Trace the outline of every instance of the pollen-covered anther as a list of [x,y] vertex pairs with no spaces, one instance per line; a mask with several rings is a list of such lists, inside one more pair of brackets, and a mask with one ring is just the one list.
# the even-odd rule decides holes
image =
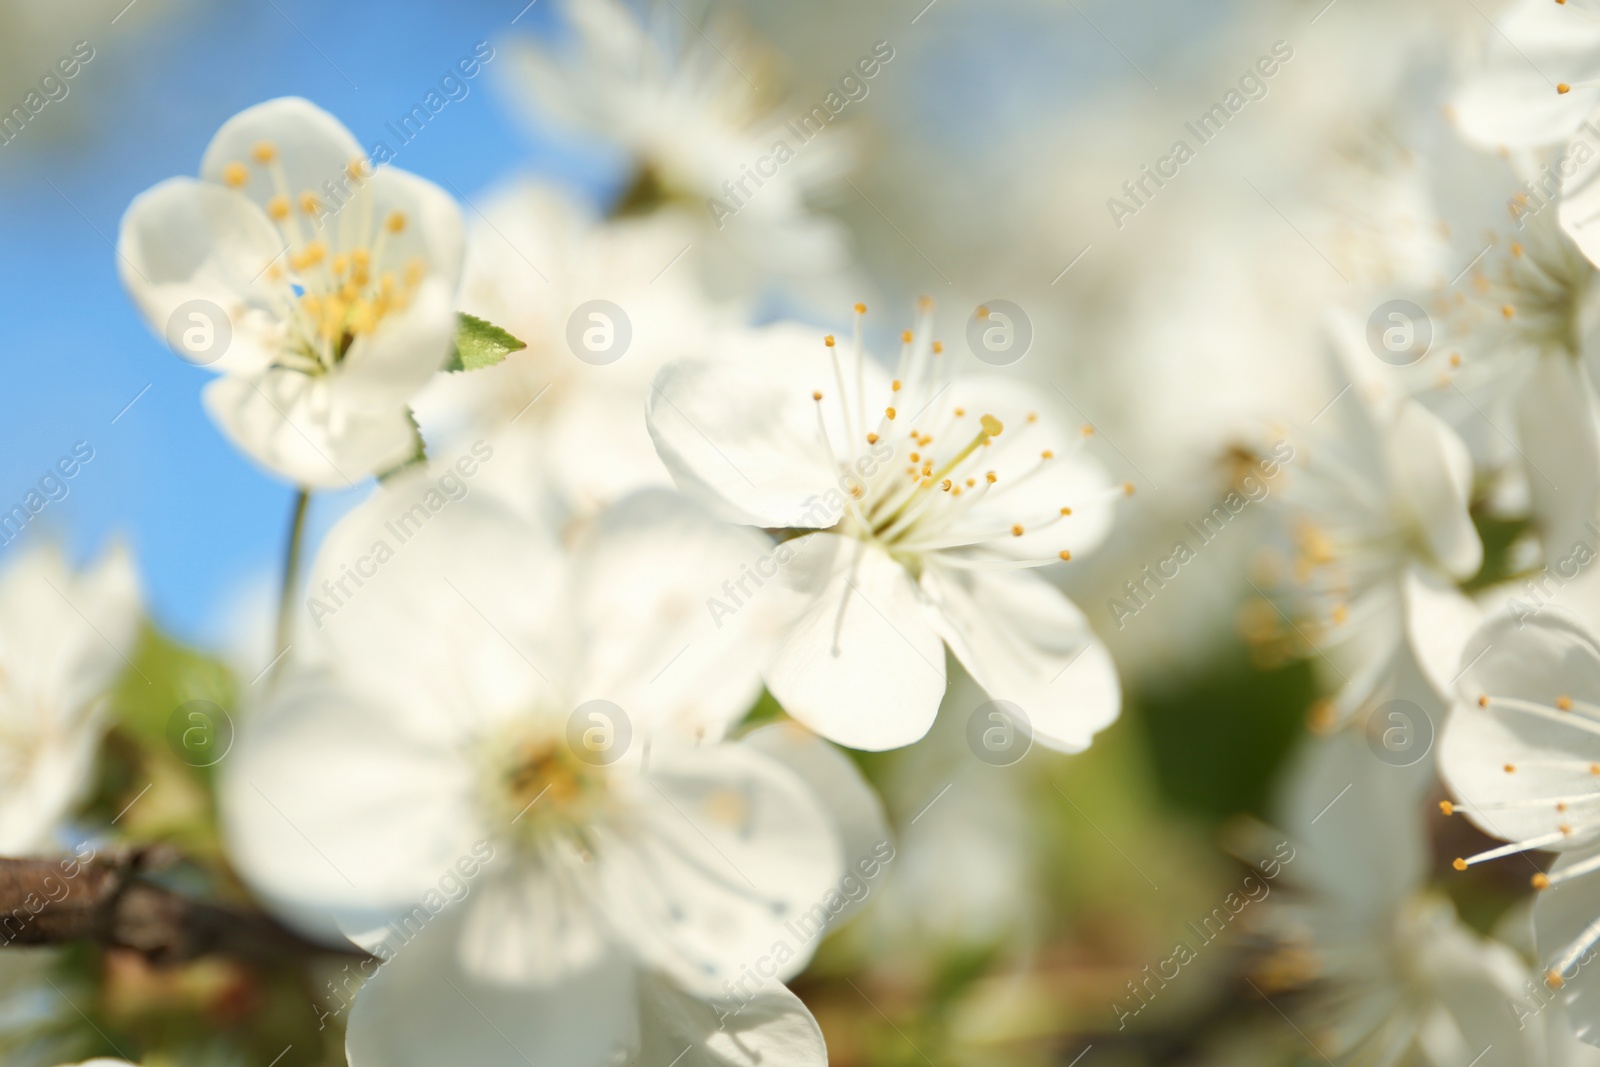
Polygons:
[[1551,881],[1547,874],[1541,872],[1531,876],[1530,883],[1535,890],[1543,890],[1549,888]]
[[956,407],[954,410],[955,417],[964,417],[966,413],[964,407]]
[[1011,527],[1011,534],[1015,537],[1022,537],[1025,531],[1024,528],[1021,524],[1016,524]]
[[1062,561],[1068,561],[1072,558],[1070,550],[1063,549],[1058,553],[1059,557]]
[[988,318],[990,313],[988,307],[980,305],[976,310],[975,314],[976,318],[983,320]]
[[1548,970],[1545,974],[1544,979],[1547,986],[1553,990],[1560,990],[1565,984],[1565,980],[1554,970]]
[[824,342],[825,346],[829,348],[834,348],[836,343],[834,335],[825,335]]
[[921,462],[921,458],[920,453],[916,452],[909,453],[909,460],[914,463]]
[[1082,436],[1086,438],[1094,435],[1095,431],[1093,426],[1086,424],[1080,430]]
[[945,478],[940,484],[941,489],[946,492],[952,491],[953,483],[951,479]]
[[813,400],[820,402],[823,398],[823,393],[820,391],[813,391],[812,396]]
[[358,157],[352,160],[347,164],[346,171],[349,178],[358,182],[362,181],[369,176],[366,167],[366,161]]
[[256,162],[264,165],[272,163],[277,157],[277,148],[273,142],[263,140],[256,143],[252,148],[251,153]]
[[1439,802],[1439,807],[1442,814],[1446,816],[1453,816],[1455,808],[1452,802],[1447,800],[1443,800]]
[[1450,365],[1453,367],[1457,367],[1461,366],[1463,360],[1461,354],[1458,352],[1451,352],[1449,359]]
[[314,216],[321,212],[322,206],[320,199],[310,191],[306,191],[301,194],[299,202],[301,210],[306,215]]
[[909,329],[902,332],[902,342],[908,344],[912,342],[913,334]]
[[1468,865],[1465,859],[1457,857],[1452,862],[1453,869],[1459,872],[1467,870]]
[[867,443],[870,445],[876,444],[879,439],[879,435],[873,432],[869,432],[866,436]]
[[1563,695],[1557,697],[1556,702],[1557,708],[1563,711],[1568,711],[1572,710],[1573,702],[1569,696]]
[[234,160],[225,165],[222,170],[221,175],[224,184],[232,188],[240,188],[248,182],[249,174],[244,164]]
[[1481,708],[1487,708],[1491,699],[1489,697],[1486,693],[1477,697],[1477,705]]
[[1508,774],[1515,773],[1516,769],[1515,765],[1511,763],[1506,763],[1503,767],[1504,772]]
[[896,418],[896,409],[891,406],[885,409],[885,414],[886,418],[892,421]]
[[385,227],[388,232],[392,234],[396,234],[400,233],[405,229],[407,222],[405,215],[400,212],[391,212],[385,220]]
[[1502,316],[1506,319],[1510,319],[1514,317],[1516,312],[1514,306],[1510,304],[1505,304],[1500,308]]
[[896,379],[891,382],[891,392],[898,392],[903,388],[903,384],[900,380]]
[[1072,513],[1072,508],[1069,506],[1064,506],[1060,508],[1060,514],[1063,516],[1070,516]]
[[277,195],[268,200],[266,207],[267,212],[273,220],[281,222],[289,217],[291,209],[287,198],[281,195]]
[[1054,451],[1047,449],[1041,452],[1041,459],[1048,460],[1054,458]]
[[997,474],[993,471],[988,471],[985,476],[986,480],[989,484],[993,484],[997,482]]
[[858,314],[865,314],[867,310],[865,303],[857,302],[854,306],[854,311]]
[[980,422],[983,432],[991,437],[998,436],[1003,432],[1004,426],[1001,420],[990,414],[986,414],[980,417]]
[[1562,82],[1563,83],[1558,83],[1556,87],[1558,94],[1564,95],[1570,92],[1571,87],[1568,83]]
[[932,353],[936,355],[942,354],[944,347],[943,343],[939,341],[933,341],[931,347]]
[[1123,491],[1126,496],[1131,496],[1135,494],[1136,488],[1132,482],[1125,482],[1123,485]]

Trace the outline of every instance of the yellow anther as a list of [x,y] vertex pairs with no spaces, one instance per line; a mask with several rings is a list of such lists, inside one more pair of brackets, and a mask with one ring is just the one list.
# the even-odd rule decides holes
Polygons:
[[251,153],[254,159],[260,164],[269,164],[277,158],[277,148],[272,142],[263,140],[256,143],[253,147]]
[[1452,816],[1454,813],[1454,807],[1453,803],[1447,800],[1443,800],[1439,802],[1439,807],[1442,814],[1446,816]]
[[964,417],[965,413],[965,409],[961,407],[954,408],[954,415],[957,417]]
[[991,437],[1000,435],[1003,431],[1004,427],[1002,421],[990,414],[986,414],[980,417],[980,423],[985,434]]
[[891,406],[886,408],[885,413],[886,417],[891,421],[896,418],[896,412],[895,408]]
[[1477,705],[1481,708],[1486,708],[1490,702],[1490,698],[1486,693],[1477,697]]
[[1021,537],[1024,533],[1024,527],[1020,524],[1016,524],[1011,527],[1011,534],[1015,537]]
[[1574,705],[1570,696],[1562,695],[1557,697],[1556,706],[1563,711],[1570,711]]
[[823,393],[820,391],[813,391],[812,396],[814,401],[821,401],[823,398]]
[[1571,86],[1567,83],[1561,82],[1556,86],[1558,94],[1564,95],[1570,92]]
[[[1553,969],[1547,971],[1544,977],[1545,982],[1548,987],[1553,990],[1560,990],[1565,984],[1565,980]],[[1558,0],[1558,2],[1564,2],[1564,0]]]
[[1073,513],[1071,507],[1065,507],[1060,508],[1060,515],[1065,516],[1069,516]]
[[942,354],[944,347],[941,341],[933,341],[931,348],[934,355]]
[[1506,763],[1503,767],[1504,772],[1508,774],[1515,773],[1516,769],[1515,765],[1511,763]]
[[1467,870],[1468,866],[1467,862],[1462,858],[1458,857],[1452,861],[1452,867],[1457,871],[1463,871]]
[[825,336],[824,341],[825,346],[830,348],[835,347],[836,342],[834,336],[830,334]]
[[994,484],[997,480],[997,473],[991,470],[987,472],[985,476],[986,480],[989,484]]
[[879,435],[874,432],[866,434],[866,440],[869,445],[876,444],[879,439]]
[[242,162],[234,161],[225,165],[222,170],[222,180],[228,187],[239,188],[247,183],[249,176],[248,170]]
[[1052,450],[1046,449],[1041,452],[1041,459],[1046,460],[1054,458],[1054,454]]
[[315,215],[321,212],[322,206],[318,197],[310,191],[306,191],[301,194],[300,201],[300,205],[302,212],[308,215]]
[[892,381],[891,386],[892,392],[897,392],[901,390],[904,384],[899,380],[897,379]]
[[1026,416],[1026,422],[1031,424],[1037,422],[1038,416],[1036,412],[1029,412]]
[[1071,554],[1070,550],[1061,550],[1058,554],[1060,559],[1064,561],[1069,561],[1071,558]]
[[346,170],[348,176],[353,180],[359,182],[364,180],[368,175],[366,169],[366,162],[360,158],[352,159],[347,165]]
[[343,275],[348,268],[349,261],[347,255],[341,253],[335,255],[331,264],[333,272],[337,275]]
[[1130,496],[1134,495],[1136,488],[1132,482],[1124,482],[1123,489],[1125,495]]
[[865,304],[859,302],[854,305],[854,311],[858,314],[865,314],[867,308]]
[[942,490],[948,492],[952,489],[953,483],[951,479],[945,478],[940,484]]
[[907,344],[911,343],[913,335],[911,330],[906,330],[902,332],[902,341]]
[[1506,319],[1512,319],[1515,315],[1515,308],[1510,304],[1506,304],[1501,307],[1501,314]]
[[404,214],[400,212],[393,212],[385,219],[385,227],[390,234],[397,234],[403,231],[406,226],[406,218]]
[[279,222],[286,220],[290,214],[290,206],[287,198],[281,195],[271,197],[266,206],[267,212],[272,219]]

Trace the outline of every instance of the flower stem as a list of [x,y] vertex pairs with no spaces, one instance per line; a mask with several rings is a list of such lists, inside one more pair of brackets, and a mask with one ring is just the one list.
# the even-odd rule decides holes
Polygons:
[[311,493],[301,486],[296,492],[285,557],[276,628],[276,649],[279,656],[286,652],[290,644],[292,629],[291,615],[293,598],[298,584],[305,521]]

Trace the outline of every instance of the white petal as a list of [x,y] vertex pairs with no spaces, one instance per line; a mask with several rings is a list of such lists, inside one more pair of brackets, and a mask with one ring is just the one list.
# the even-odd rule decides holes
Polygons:
[[210,329],[202,360],[217,371],[256,372],[268,366],[276,351],[281,329],[262,276],[267,266],[283,251],[283,241],[263,211],[236,192],[187,178],[172,178],[136,196],[123,216],[119,232],[117,265],[121,279],[152,331],[165,339],[174,313],[187,301],[206,300],[226,317],[231,336],[227,348],[213,357],[210,342],[221,323],[211,321],[211,312],[202,309],[203,321],[183,317],[174,351],[185,359],[202,358],[180,342],[186,329]]
[[1527,478],[1534,513],[1549,557],[1555,560],[1569,553],[1576,542],[1589,540],[1584,528],[1595,519],[1600,506],[1600,438],[1596,429],[1593,387],[1583,369],[1574,360],[1556,354],[1539,357],[1531,374],[1516,398],[1518,437],[1529,468]]
[[1483,619],[1483,613],[1473,601],[1462,593],[1449,581],[1429,570],[1413,565],[1406,572],[1402,581],[1402,595],[1405,605],[1407,635],[1418,665],[1442,698],[1450,699],[1460,672],[1463,649]]
[[204,406],[233,444],[267,470],[298,485],[316,488],[344,488],[399,464],[414,452],[414,429],[401,406],[382,412],[363,412],[335,406],[327,378],[313,378],[293,370],[275,369],[259,377],[226,377],[209,383],[203,394]]
[[1482,562],[1482,545],[1468,511],[1472,487],[1472,463],[1465,445],[1449,426],[1415,401],[1406,400],[1398,406],[1387,441],[1389,463],[1401,504],[1407,507],[1419,525],[1436,560],[1452,575],[1463,580],[1475,574]]
[[761,584],[775,576],[774,544],[761,533],[719,522],[698,505],[674,492],[662,490],[637,493],[609,509],[573,562],[571,608],[565,623],[585,637],[573,695],[578,700],[610,699],[633,717],[637,730],[654,725],[673,728],[685,736],[717,739],[747,712],[761,691],[761,676],[776,638],[778,595],[762,593]]
[[639,979],[641,1044],[638,1063],[686,1067],[827,1067],[827,1053],[821,1029],[803,1003],[783,985],[772,980],[746,1001],[733,1000],[714,1005],[687,992],[665,976],[646,972]]
[[819,532],[780,544],[780,592],[791,606],[795,616],[767,673],[768,687],[786,711],[824,737],[848,747],[880,751],[909,744],[926,734],[945,691],[944,651],[928,607],[905,568],[876,545]]
[[[727,744],[686,750],[659,748],[652,752],[647,774],[614,781],[632,790],[633,818],[602,837],[597,847],[611,915],[630,941],[652,964],[706,995],[724,995],[723,981],[738,979],[744,966],[776,974],[774,955],[790,955],[803,962],[815,948],[821,929],[845,899],[837,890],[842,866],[839,840],[822,805],[793,773],[749,748]],[[787,945],[787,953],[775,953],[779,941]]]
[[[1555,834],[1560,826],[1571,825],[1575,832],[1544,847],[1567,851],[1593,842],[1600,825],[1600,778],[1590,768],[1600,766],[1600,714],[1582,703],[1600,701],[1600,642],[1577,621],[1554,607],[1525,621],[1510,613],[1490,617],[1463,650],[1464,674],[1458,688],[1460,699],[1443,733],[1439,767],[1446,781],[1465,804],[1468,817],[1486,833],[1510,842]],[[1563,696],[1579,703],[1570,711],[1554,710]],[[1478,704],[1483,694],[1492,698],[1486,707]],[[1557,811],[1557,802],[1564,802],[1569,810]]]
[[[778,338],[759,337],[744,360],[681,360],[663,368],[653,383],[647,410],[648,423],[659,454],[681,489],[734,520],[764,527],[826,527],[837,521],[842,505],[824,506],[822,495],[838,491],[840,475],[834,453],[846,445],[836,386],[821,387],[833,377],[825,350],[802,354],[788,334]],[[812,392],[823,393],[820,409],[830,425],[825,443]],[[796,368],[804,367],[815,377],[816,389],[807,388]]]
[[1563,5],[1545,0],[1520,0],[1505,16],[1490,39],[1489,69],[1466,84],[1456,102],[1459,128],[1468,138],[1485,148],[1529,148],[1565,142],[1576,130],[1599,96],[1593,88],[1579,88],[1561,95],[1553,84],[1557,79],[1577,84],[1600,75],[1600,25],[1580,4]]
[[616,951],[614,934],[600,912],[601,890],[592,867],[587,867],[575,850],[556,845],[535,863],[512,852],[513,846],[497,850],[498,869],[470,892],[474,896],[466,903],[458,947],[459,966],[472,977],[505,985],[555,987],[598,965]]
[[484,1067],[527,1067],[528,1063],[583,1067],[610,1067],[638,1048],[638,1005],[633,964],[621,953],[612,953],[558,985],[541,988],[487,982],[463,972],[456,962],[461,909],[451,909],[400,950],[361,988],[349,1015],[346,1048],[350,1067],[434,1067],[456,1063]]
[[549,634],[568,629],[568,620],[552,609],[559,595],[559,557],[545,532],[515,517],[492,499],[473,492],[455,469],[428,466],[393,478],[337,523],[320,548],[310,574],[305,634],[326,647],[328,658],[338,669],[391,696],[396,715],[418,706],[426,716],[407,725],[438,737],[441,745],[457,743],[464,732],[484,729],[513,713],[526,713],[542,699],[567,694],[563,679],[568,653]]
[[390,709],[323,675],[286,675],[269,701],[240,726],[233,750],[223,762],[222,805],[231,856],[245,878],[290,919],[321,933],[335,920],[350,929],[367,930],[418,902],[487,833],[477,817],[472,765],[455,750],[397,728]]
[[[239,191],[263,209],[271,198],[282,193],[293,203],[307,190],[323,197],[324,182],[344,180],[349,165],[368,156],[350,132],[332,115],[301,97],[281,97],[248,108],[228,119],[213,137],[202,158],[200,176],[214,184],[222,184],[224,167],[236,162],[245,165],[249,178]],[[258,145],[271,145],[278,157],[274,164],[262,165],[252,155]],[[283,175],[283,185],[275,181],[275,170]]]
[[381,413],[405,406],[442,366],[451,352],[457,324],[451,284],[431,275],[423,280],[404,311],[384,318],[374,333],[356,338],[331,376],[331,401],[363,413]]
[[[846,876],[876,874],[886,849],[891,855],[893,837],[880,799],[848,756],[795,721],[763,725],[740,739],[741,744],[753,747],[798,775],[828,810],[842,845]],[[851,900],[829,924],[836,927],[869,899],[864,895]],[[853,896],[862,879],[857,878],[846,896]]]
[[[1595,895],[1596,881],[1594,875],[1581,875],[1570,881],[1558,882],[1536,896],[1534,904],[1534,926],[1541,970],[1553,970],[1570,947],[1589,937],[1592,924],[1600,920],[1600,908]],[[1591,947],[1580,956],[1578,965],[1561,968],[1561,994],[1573,1030],[1580,1039],[1592,1045],[1600,1045],[1600,970],[1593,966],[1595,949]],[[1563,855],[1551,869],[1551,874],[1559,876],[1576,865],[1594,863],[1600,851],[1591,850]]]
[[1087,619],[1067,597],[1037,573],[1013,570],[976,571],[945,568],[932,559],[923,572],[922,587],[938,608],[937,625],[953,653],[992,698],[1016,704],[1023,710],[1037,739],[1052,748],[1072,752],[1087,748],[1094,734],[1115,720],[1120,712],[1120,684],[1108,652],[1089,628]]

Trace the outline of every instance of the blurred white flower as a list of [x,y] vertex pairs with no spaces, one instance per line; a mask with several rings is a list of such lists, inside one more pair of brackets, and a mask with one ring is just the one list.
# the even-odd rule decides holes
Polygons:
[[1525,218],[1521,232],[1471,277],[1467,296],[1457,298],[1447,321],[1459,366],[1446,382],[1470,400],[1458,407],[1464,420],[1480,421],[1486,417],[1510,430],[1518,441],[1512,463],[1521,470],[1547,554],[1553,557],[1568,551],[1584,525],[1600,514],[1600,432],[1596,423],[1595,390],[1585,359],[1600,355],[1594,312],[1600,289],[1593,283],[1600,274],[1559,225],[1555,211],[1543,211]]
[[[416,412],[431,447],[447,449],[487,433],[493,437],[498,459],[485,477],[514,507],[529,513],[540,489],[554,489],[562,509],[587,515],[634,489],[671,484],[650,441],[642,416],[652,377],[667,359],[703,352],[725,315],[700,293],[692,273],[675,263],[695,236],[693,228],[677,217],[658,215],[603,222],[587,217],[582,207],[549,186],[521,181],[481,202],[482,219],[470,229],[460,308],[503,327],[528,345],[498,365],[469,373],[437,376],[416,402]],[[585,345],[585,336],[598,325],[597,348]]]
[[1600,5],[1591,0],[1515,0],[1487,38],[1487,53],[1480,68],[1469,75],[1455,102],[1458,123],[1465,137],[1485,148],[1523,149],[1565,142],[1600,101]]
[[13,856],[51,850],[57,829],[91,785],[94,758],[107,723],[104,701],[107,689],[128,666],[126,655],[132,652],[141,612],[137,576],[125,550],[113,547],[94,566],[75,574],[54,547],[33,548],[14,557],[0,578],[0,854]]
[[[803,143],[789,131],[753,79],[774,75],[749,40],[712,42],[671,5],[655,5],[647,23],[618,0],[569,0],[565,9],[578,40],[559,50],[525,46],[512,54],[527,82],[536,113],[615,141],[633,157],[633,185],[625,194],[619,211],[669,207],[694,223],[710,280],[718,291],[758,292],[769,275],[798,279],[825,277],[846,267],[849,257],[842,226],[810,210],[809,200],[844,174],[851,153],[838,130],[825,128]],[[761,159],[772,160],[777,141],[786,142],[770,174],[748,177]]]
[[1111,659],[1078,609],[1034,569],[1095,547],[1111,525],[1111,501],[1132,487],[1110,487],[1103,469],[1079,451],[1084,435],[1057,427],[1033,388],[999,377],[951,377],[941,346],[930,338],[932,302],[924,302],[915,331],[905,331],[896,379],[891,380],[863,352],[859,304],[853,344],[818,343],[805,329],[780,325],[754,338],[744,361],[684,360],[662,369],[649,402],[649,424],[660,453],[680,487],[736,521],[800,534],[778,546],[777,566],[762,573],[793,620],[765,680],[774,695],[793,716],[830,740],[856,748],[879,750],[907,745],[926,734],[945,691],[944,644],[990,694],[1021,705],[1041,741],[1062,750],[1080,750],[1120,712],[1120,689]]
[[1441,771],[1460,802],[1453,807],[1486,833],[1511,843],[1454,861],[1457,869],[1535,849],[1561,854],[1548,875],[1530,866],[1532,884],[1543,891],[1534,909],[1536,941],[1548,985],[1562,991],[1577,1034],[1592,1044],[1600,1044],[1600,978],[1592,964],[1600,934],[1600,904],[1595,901],[1595,880],[1583,878],[1600,869],[1600,640],[1586,625],[1553,606],[1536,617],[1522,618],[1515,612],[1499,613],[1484,623],[1462,654],[1467,667],[1459,687],[1459,702],[1443,736],[1439,758]]
[[[689,1025],[681,998],[724,999],[749,968],[780,981],[804,964],[816,942],[794,937],[841,878],[841,824],[799,775],[747,743],[713,743],[754,701],[769,640],[754,609],[720,628],[701,612],[705,593],[770,548],[764,536],[719,523],[665,490],[629,498],[601,517],[564,560],[536,530],[477,496],[456,502],[397,545],[384,505],[408,499],[405,477],[392,482],[332,532],[310,581],[343,582],[344,601],[321,631],[327,658],[288,677],[242,732],[222,790],[235,861],[261,894],[302,924],[326,929],[330,918],[388,960],[358,999],[351,1048],[384,1063],[543,1061],[595,1065],[660,1043]],[[792,1004],[763,1001],[741,1025],[811,1032]],[[453,906],[437,900],[440,878],[466,856],[480,872]],[[376,570],[352,585],[342,564],[352,550],[380,558]]]
[[1459,664],[1459,651],[1479,615],[1454,584],[1477,573],[1484,550],[1469,513],[1473,471],[1466,447],[1444,421],[1398,391],[1360,340],[1354,324],[1341,320],[1332,323],[1332,398],[1298,442],[1278,500],[1286,510],[1293,552],[1286,578],[1299,633],[1336,668],[1341,688],[1321,716],[1320,727],[1343,723],[1378,697],[1391,694],[1408,653],[1441,699],[1448,694]]
[[1425,890],[1427,847],[1420,804],[1430,777],[1427,764],[1397,768],[1375,758],[1358,734],[1347,732],[1313,742],[1294,767],[1280,818],[1295,851],[1281,867],[1287,891],[1270,903],[1268,926],[1283,944],[1275,970],[1299,981],[1314,979],[1300,1017],[1302,1028],[1321,1056],[1332,1062],[1381,1067],[1403,1062],[1485,1067],[1520,1067],[1545,1061],[1543,1027],[1525,1027],[1516,1008],[1524,994],[1528,970],[1510,948],[1477,935],[1458,920],[1448,900]]
[[121,279],[150,325],[179,355],[222,372],[204,391],[207,409],[233,443],[267,469],[305,487],[343,486],[407,460],[417,445],[406,404],[448,358],[455,329],[453,302],[462,260],[462,218],[453,200],[429,182],[372,161],[338,120],[301,98],[280,98],[246,109],[224,124],[205,151],[199,179],[169,178],[134,199],[122,222],[118,248]]

